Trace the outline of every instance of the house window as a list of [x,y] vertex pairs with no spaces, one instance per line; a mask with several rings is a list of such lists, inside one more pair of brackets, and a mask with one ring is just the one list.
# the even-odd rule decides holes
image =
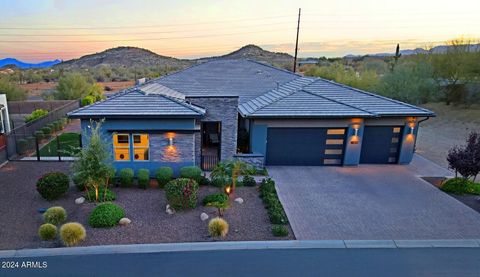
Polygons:
[[114,157],[115,161],[130,161],[130,138],[129,134],[124,134],[114,133],[113,135],[113,139]]
[[134,160],[137,161],[148,161],[149,159],[149,138],[148,134],[133,134],[133,146]]

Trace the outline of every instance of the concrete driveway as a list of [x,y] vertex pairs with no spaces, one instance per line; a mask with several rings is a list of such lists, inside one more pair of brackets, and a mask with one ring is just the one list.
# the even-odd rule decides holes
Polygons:
[[361,165],[357,167],[304,167],[282,166],[268,167],[268,171],[276,183],[280,200],[283,204],[297,239],[305,240],[312,239],[343,239],[347,240],[394,239],[465,239],[480,238],[480,214],[421,179],[419,176],[439,177],[452,174],[448,171],[419,156],[415,156],[414,161],[409,165]]

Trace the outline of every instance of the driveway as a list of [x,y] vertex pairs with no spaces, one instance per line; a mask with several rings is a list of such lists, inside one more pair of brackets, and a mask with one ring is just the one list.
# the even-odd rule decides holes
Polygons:
[[417,155],[410,165],[361,165],[357,167],[304,167],[282,166],[268,167],[268,171],[276,183],[279,197],[284,206],[296,238],[301,240],[316,239],[343,239],[350,240],[359,239],[363,240],[376,239],[463,239],[480,238],[480,214],[421,179],[419,175],[433,177],[451,175],[448,171]]

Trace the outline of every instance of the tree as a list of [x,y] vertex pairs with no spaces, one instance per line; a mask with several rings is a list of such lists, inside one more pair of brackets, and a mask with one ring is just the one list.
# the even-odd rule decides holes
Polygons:
[[75,100],[87,95],[92,91],[92,84],[88,82],[86,77],[79,73],[69,73],[62,77],[60,77],[59,82],[56,88],[57,91],[54,95],[56,99],[63,100]]
[[27,98],[27,91],[15,85],[5,78],[0,78],[0,94],[6,94],[6,96],[8,101],[17,101],[26,100]]
[[232,184],[232,193],[235,191],[239,176],[250,173],[252,169],[252,167],[246,163],[240,160],[236,159],[234,160],[230,160],[221,162],[212,170],[211,177],[214,178],[221,178],[225,180],[231,180]]
[[90,132],[88,145],[82,149],[77,155],[78,159],[74,162],[73,167],[74,174],[81,180],[85,186],[86,190],[91,189],[95,189],[95,200],[99,201],[99,192],[101,189],[104,193],[104,200],[107,193],[109,181],[111,175],[112,169],[110,157],[110,153],[108,152],[106,144],[102,139],[100,133],[102,122],[97,122],[90,120]]
[[466,141],[466,145],[464,147],[456,146],[450,150],[447,156],[447,160],[451,169],[455,170],[455,174],[460,173],[464,179],[468,179],[473,177],[473,181],[475,181],[477,176],[480,172],[480,133],[473,132],[469,134],[469,135]]

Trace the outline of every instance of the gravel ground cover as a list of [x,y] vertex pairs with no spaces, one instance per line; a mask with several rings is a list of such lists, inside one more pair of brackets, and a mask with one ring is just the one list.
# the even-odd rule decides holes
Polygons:
[[[126,212],[126,216],[133,221],[130,225],[104,229],[92,228],[87,225],[88,215],[96,204],[86,202],[80,205],[75,204],[74,200],[82,195],[73,185],[63,198],[50,202],[43,199],[35,189],[36,180],[46,172],[55,171],[69,172],[70,162],[11,162],[0,169],[0,187],[2,192],[0,196],[0,249],[12,249],[50,247],[57,247],[61,246],[59,242],[44,242],[40,240],[37,234],[38,227],[42,224],[41,214],[36,210],[58,205],[65,208],[68,214],[68,221],[77,221],[84,225],[87,231],[87,239],[79,246],[94,245],[150,243],[212,241],[218,240],[208,236],[207,226],[208,220],[202,222],[199,215],[205,211],[211,219],[217,215],[215,208],[206,208],[201,205],[201,200],[208,194],[218,192],[219,188],[211,187],[200,187],[197,209],[179,212],[173,215],[169,215],[164,211],[167,203],[163,189],[156,188],[140,189],[136,187],[130,188],[112,188],[117,195],[115,203],[123,207]],[[280,238],[274,237],[271,232],[272,227],[256,187],[239,187],[234,196],[244,198],[244,204],[238,204],[232,200],[230,208],[225,211],[224,218],[230,224],[230,230],[225,240],[232,241],[290,239],[295,239],[291,228],[287,225],[289,236]]]

